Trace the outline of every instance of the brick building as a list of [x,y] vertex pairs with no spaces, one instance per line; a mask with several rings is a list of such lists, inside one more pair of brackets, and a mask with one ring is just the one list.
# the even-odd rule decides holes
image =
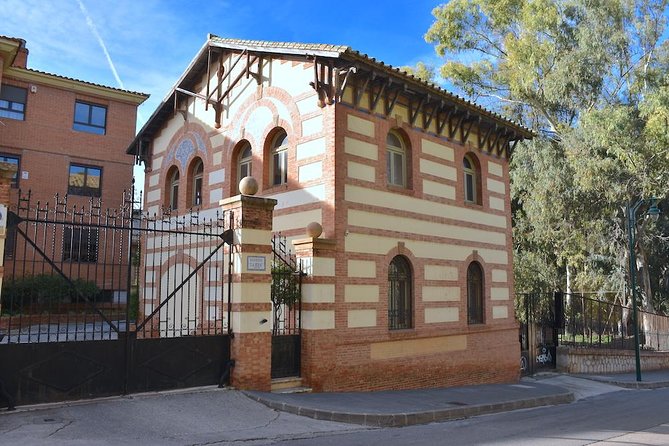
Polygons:
[[[91,198],[100,198],[105,207],[116,208],[121,204],[123,192],[131,186],[133,159],[124,152],[135,133],[137,108],[148,96],[141,93],[132,92],[27,68],[28,50],[23,39],[0,36],[0,160],[16,168],[8,202],[15,207],[20,188],[23,194],[30,190],[32,206],[37,203],[54,205],[56,193],[61,201],[67,195],[68,206],[88,206]],[[99,264],[97,233],[68,227],[62,237],[63,242],[58,244],[53,260],[57,262]],[[10,275],[13,268],[11,262],[17,249],[16,234],[9,231],[5,249],[5,273]]]
[[[151,215],[169,207],[173,214],[186,214],[190,208],[215,209],[235,199],[240,179],[250,174],[259,182],[259,198],[276,200],[271,230],[288,236],[307,271],[302,288],[301,376],[305,384],[322,391],[408,388],[510,381],[519,375],[518,327],[514,317],[511,224],[508,161],[516,142],[533,136],[527,128],[345,46],[235,40],[210,36],[181,77],[127,149],[146,164],[145,208]],[[244,297],[259,319],[267,312],[267,296]],[[237,326],[236,333],[264,335],[271,329],[267,324]],[[315,221],[324,229],[320,238],[305,238],[305,227]],[[241,278],[259,273],[240,261],[235,269]],[[260,357],[269,353],[266,343],[254,350]],[[261,382],[270,371],[260,369]],[[145,297],[146,309],[156,304]],[[264,381],[254,387],[266,388]]]

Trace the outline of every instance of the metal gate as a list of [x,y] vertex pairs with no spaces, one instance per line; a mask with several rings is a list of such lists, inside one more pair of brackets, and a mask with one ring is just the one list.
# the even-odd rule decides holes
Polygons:
[[232,226],[233,216],[215,211],[193,212],[184,216],[148,215],[134,208],[134,190],[130,190],[118,209],[103,209],[99,198],[68,204],[68,197],[56,197],[53,203],[31,203],[31,193],[21,194],[9,212],[0,308],[0,403],[8,406],[68,400],[224,383],[230,373],[230,304],[224,283],[231,278],[225,272],[231,261]]
[[556,368],[556,348],[558,344],[558,333],[562,311],[562,300],[558,298],[560,292],[553,295],[538,293],[529,293],[516,295],[516,316],[520,322],[519,337],[521,352],[520,364],[521,374],[530,375],[543,370],[551,370]]
[[271,273],[272,277],[271,296],[273,311],[271,373],[271,378],[296,377],[300,376],[301,354],[301,280],[303,275],[294,255],[288,251],[285,237],[277,235],[272,238],[273,259]]

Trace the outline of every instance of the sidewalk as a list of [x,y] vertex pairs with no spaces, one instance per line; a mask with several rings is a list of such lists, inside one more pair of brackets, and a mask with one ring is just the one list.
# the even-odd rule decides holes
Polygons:
[[512,410],[568,403],[574,400],[631,387],[638,388],[669,387],[669,371],[645,372],[643,385],[635,382],[635,374],[596,376],[584,375],[572,376],[553,373],[523,379],[517,384],[499,384],[418,390],[348,393],[283,394],[258,392],[243,392],[249,397],[273,409],[322,420],[341,422],[370,426],[380,426],[395,427],[449,420]]
[[[75,444],[104,446],[122,444],[158,445],[162,446],[234,442],[278,442],[295,438],[310,438],[338,432],[350,433],[382,427],[403,426],[455,419],[532,407],[560,404],[609,392],[632,391],[609,383],[636,384],[634,373],[620,375],[574,376],[552,373],[523,379],[517,384],[499,384],[435,389],[379,392],[303,394],[277,394],[258,392],[246,392],[212,387],[169,392],[150,393],[63,403],[20,407],[13,411],[0,410],[0,443],[30,445],[70,445]],[[643,372],[643,385],[649,387],[669,386],[669,370],[661,372]]]
[[614,385],[625,388],[638,389],[652,389],[664,387],[669,387],[669,370],[662,370],[658,371],[641,371],[641,382],[636,381],[636,373],[596,375],[573,375],[573,376],[597,381]]

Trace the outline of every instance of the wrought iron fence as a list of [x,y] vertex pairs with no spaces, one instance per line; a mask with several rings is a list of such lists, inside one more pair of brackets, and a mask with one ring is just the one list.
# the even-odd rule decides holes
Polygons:
[[85,204],[68,202],[68,198],[56,196],[52,203],[34,202],[30,193],[19,192],[18,202],[11,206],[8,220],[8,240],[9,252],[5,253],[4,277],[0,299],[0,343],[33,343],[119,339],[119,334],[136,333],[138,337],[166,337],[223,334],[228,328],[230,305],[224,287],[225,266],[231,261],[224,248],[223,233],[230,234],[233,218],[216,210],[190,213],[180,216],[146,214],[134,208],[134,191],[125,192],[122,204],[118,208],[104,209],[101,200],[93,197]]
[[271,296],[273,307],[273,322],[272,331],[273,335],[300,335],[301,321],[301,284],[302,272],[295,256],[288,248],[286,238],[277,234],[272,237],[272,243],[273,257],[271,273],[272,277]]
[[[621,304],[616,301],[616,296],[612,294],[608,295],[597,294],[598,299],[582,294],[565,294],[561,296],[564,304],[563,319],[560,325],[559,343],[563,345],[582,346],[601,348],[622,349],[634,350],[634,328],[632,314],[632,308]],[[669,351],[669,316],[639,310],[639,323],[640,343],[643,349]]]

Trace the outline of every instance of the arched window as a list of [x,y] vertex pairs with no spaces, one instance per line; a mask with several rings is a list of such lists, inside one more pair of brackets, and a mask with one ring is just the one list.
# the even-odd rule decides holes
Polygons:
[[465,202],[481,204],[480,193],[480,169],[477,160],[470,154],[464,156],[463,161],[464,183],[464,196]]
[[276,185],[287,184],[287,179],[288,161],[287,157],[288,153],[288,138],[285,131],[281,130],[273,138],[271,146],[271,184]]
[[388,184],[404,187],[406,187],[407,157],[405,144],[402,138],[396,133],[392,131],[387,134],[387,154],[386,165],[387,169],[386,174]]
[[190,179],[189,204],[191,206],[199,206],[202,204],[203,182],[203,175],[204,167],[203,162],[200,158],[196,158],[192,164],[190,171],[191,181]]
[[252,176],[252,149],[250,143],[245,142],[239,151],[238,160],[238,166],[237,173],[238,171],[237,185],[244,178],[248,176]]
[[413,327],[413,308],[412,285],[412,276],[410,264],[406,258],[402,256],[395,256],[390,263],[388,271],[388,313],[389,329],[407,329]]
[[484,323],[484,289],[483,272],[480,264],[476,262],[472,262],[469,266],[467,272],[467,295],[468,317],[468,324],[480,324]]
[[178,209],[179,182],[179,172],[178,167],[174,166],[168,171],[167,180],[167,206],[172,210]]

